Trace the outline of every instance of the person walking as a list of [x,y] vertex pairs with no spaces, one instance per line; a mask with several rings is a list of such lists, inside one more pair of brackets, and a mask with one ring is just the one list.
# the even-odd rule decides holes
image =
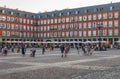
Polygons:
[[67,55],[69,51],[69,45],[66,45],[64,52],[65,57],[67,57]]
[[42,53],[44,56],[45,50],[45,46],[43,44],[42,49]]
[[25,56],[25,46],[23,44],[21,50],[23,56]]
[[79,46],[76,46],[77,52],[79,55]]
[[62,53],[61,57],[63,57],[64,50],[65,48],[63,44],[60,46],[61,55]]
[[30,56],[33,57],[35,57],[36,50],[34,46],[31,51],[31,52]]
[[3,48],[4,55],[7,56],[8,50],[6,46]]

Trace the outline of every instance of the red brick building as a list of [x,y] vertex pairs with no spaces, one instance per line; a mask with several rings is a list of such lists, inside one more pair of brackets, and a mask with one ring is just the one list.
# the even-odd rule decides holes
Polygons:
[[[114,45],[116,41],[120,40],[120,3],[109,3],[111,4],[107,4],[94,6],[79,8],[72,9],[68,9],[57,11],[48,12],[42,13],[36,13],[38,14],[23,11],[0,7],[0,34],[1,38],[0,39],[2,43],[7,43],[11,42],[16,43],[23,42],[23,41],[28,43],[35,42],[44,42],[49,41],[54,43],[55,42],[71,42],[78,41],[76,42],[93,41],[99,41],[99,39],[102,41],[106,41],[110,44],[108,45]],[[98,28],[101,27],[100,29]]]

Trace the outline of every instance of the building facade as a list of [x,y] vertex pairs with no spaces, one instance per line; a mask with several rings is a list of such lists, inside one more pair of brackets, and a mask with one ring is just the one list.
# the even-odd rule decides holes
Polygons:
[[33,42],[48,42],[46,41],[53,42],[53,43],[57,41],[60,42],[69,41],[67,42],[79,41],[83,41],[81,42],[88,41],[99,41],[99,40],[103,41],[107,41],[109,44],[110,45],[114,45],[116,41],[120,40],[120,4],[119,2],[117,3],[113,3],[101,5],[87,7],[71,9],[66,9],[58,11],[47,12],[43,13],[33,13],[22,11],[16,9],[12,9],[0,7],[0,39],[1,43],[15,43],[17,44],[22,42],[22,41],[30,43]]

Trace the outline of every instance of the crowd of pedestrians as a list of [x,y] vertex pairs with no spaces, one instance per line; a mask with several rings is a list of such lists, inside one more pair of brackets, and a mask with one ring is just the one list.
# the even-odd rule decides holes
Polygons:
[[[21,50],[21,55],[24,56],[26,55],[26,52],[27,46],[23,44],[23,45],[15,47],[14,45],[10,47],[5,46],[0,49],[2,49],[2,53],[1,54],[5,56],[7,56],[8,50],[11,49],[11,52],[15,53],[13,52],[15,52],[15,48],[16,48],[16,52],[19,53]],[[77,45],[75,47],[77,51],[78,55],[80,52],[80,48],[83,52],[83,55],[88,56],[88,55],[92,55],[94,51],[94,46],[85,44],[81,46]],[[68,44],[62,44],[58,47],[60,48],[61,56],[62,57],[67,57],[68,54],[70,50],[71,46]],[[50,45],[52,46],[46,47],[47,46],[43,44],[41,47],[42,48],[41,53],[43,55],[44,55],[46,50],[49,48],[51,52],[52,51],[54,50],[54,46]],[[35,45],[34,47],[33,45],[30,51],[31,53],[30,52],[30,57],[35,57],[36,49]]]

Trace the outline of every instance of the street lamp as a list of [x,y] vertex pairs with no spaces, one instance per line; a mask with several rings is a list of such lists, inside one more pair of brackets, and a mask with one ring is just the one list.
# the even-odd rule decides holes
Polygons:
[[103,24],[101,23],[99,24],[98,24],[99,36],[98,40],[99,38],[99,45],[98,50],[101,51],[101,28],[103,28]]

